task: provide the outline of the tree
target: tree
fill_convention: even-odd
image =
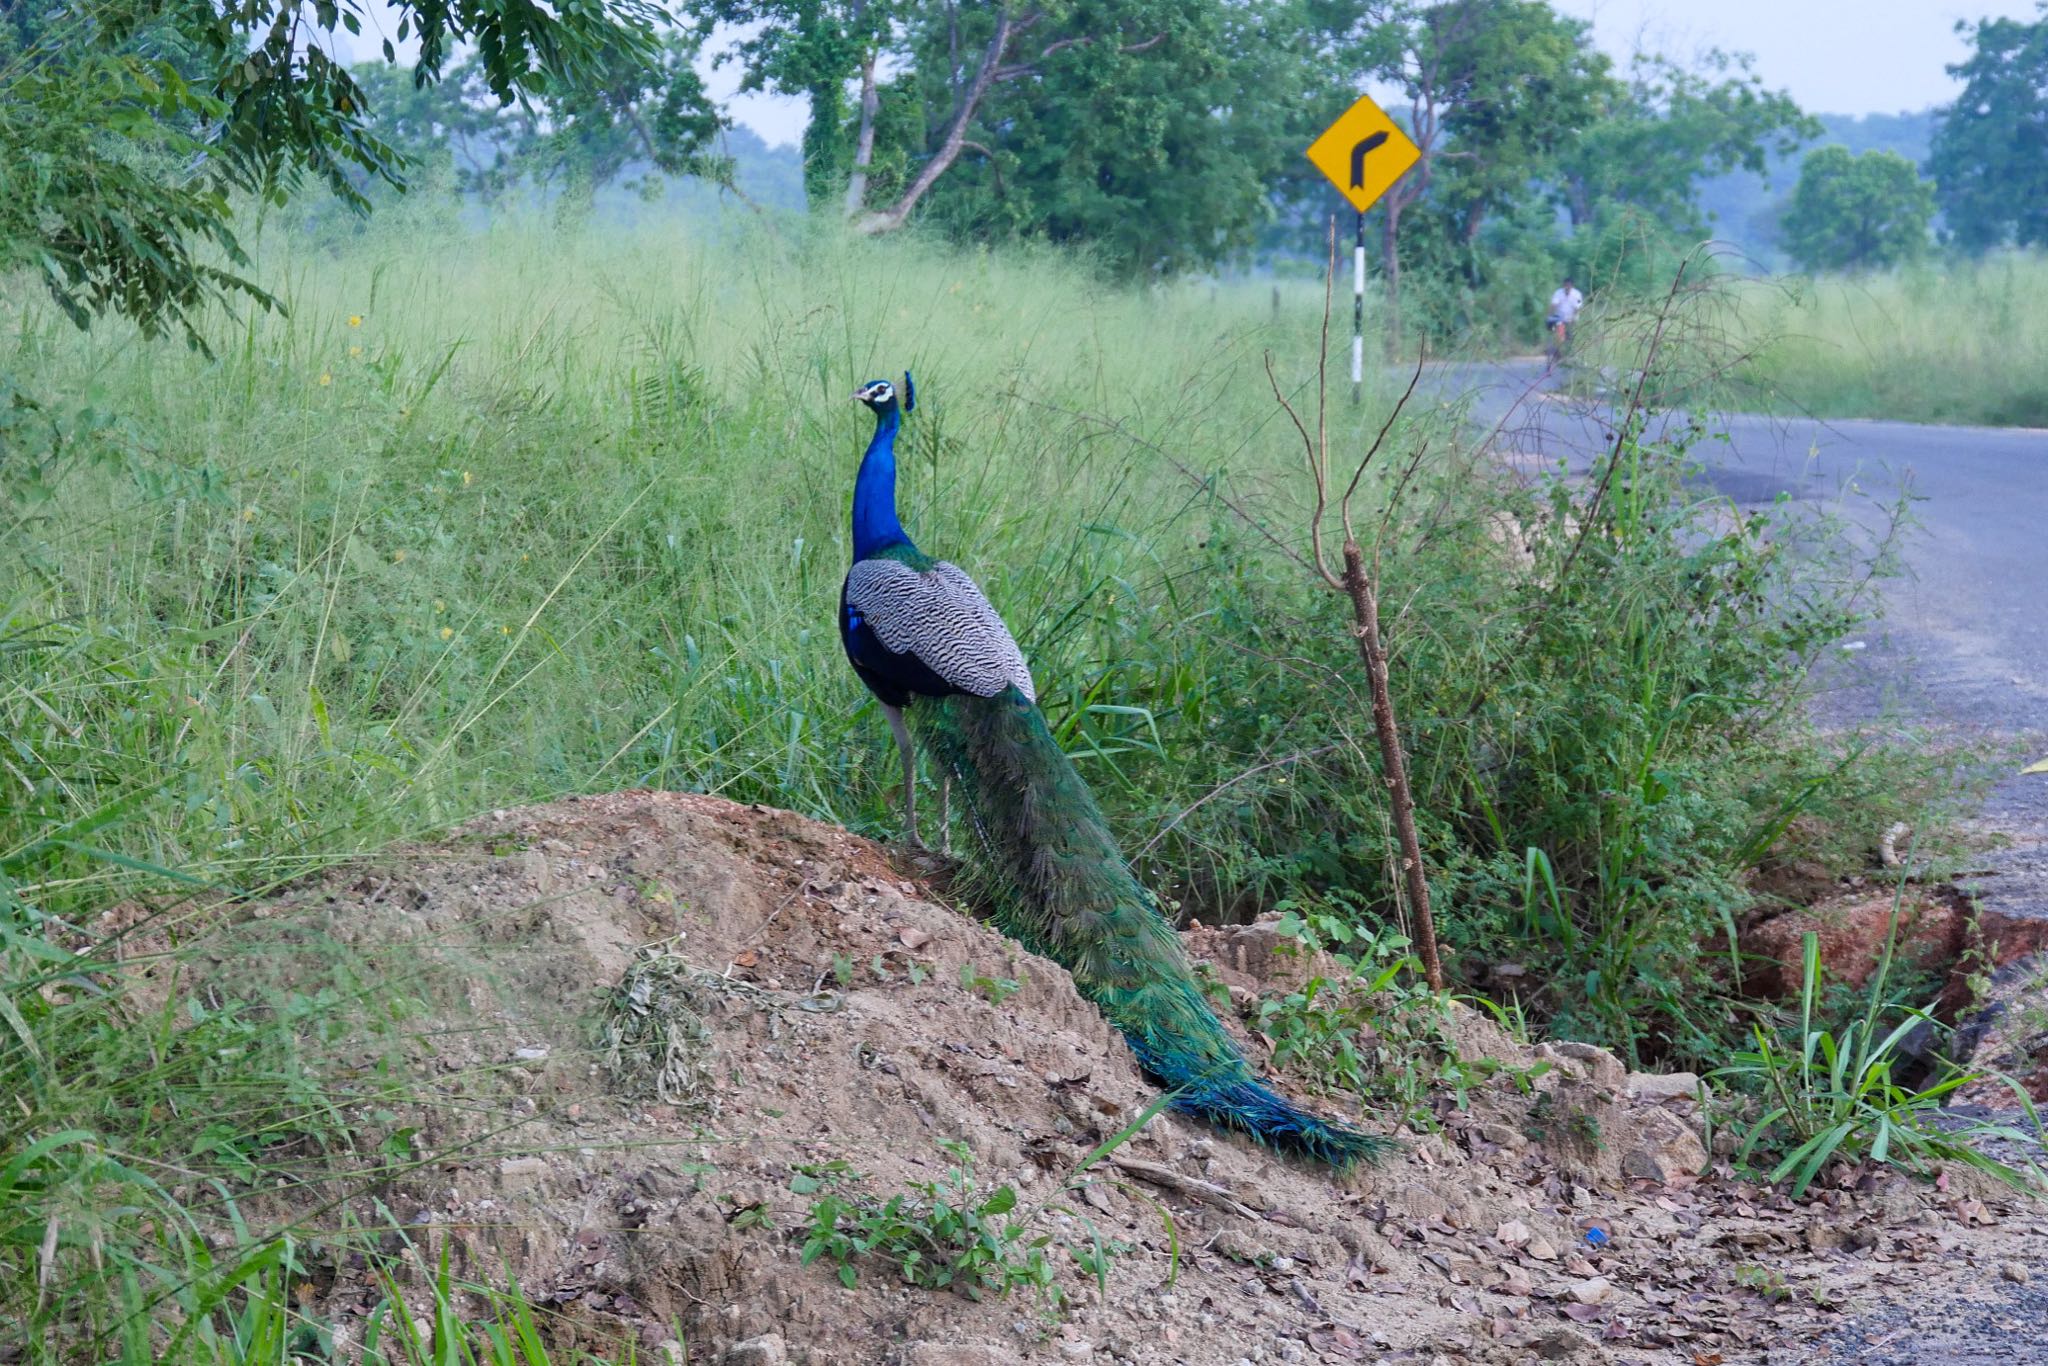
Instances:
[[[954,64],[949,33],[928,30],[907,100],[948,110],[954,116],[931,137],[942,154],[949,139],[975,154],[929,191],[929,219],[962,236],[1015,235],[1088,246],[1101,262],[1122,273],[1157,274],[1207,266],[1251,244],[1256,228],[1269,216],[1273,171],[1297,158],[1308,134],[1302,97],[1310,56],[1292,4],[1277,0],[1221,5],[1205,0],[1082,0],[1041,21],[1029,64],[999,63],[970,120],[953,132],[962,104],[951,90],[972,85],[973,76]],[[982,70],[991,44],[984,43],[975,70]],[[898,206],[908,196],[882,185]]]
[[[1429,196],[1435,234],[1460,248],[1469,274],[1478,271],[1475,243],[1488,217],[1511,199],[1524,195],[1593,120],[1614,89],[1609,60],[1592,47],[1587,22],[1560,16],[1543,0],[1446,0],[1396,12],[1373,41],[1388,52],[1378,73],[1401,84],[1408,100],[1408,131],[1423,154],[1420,163],[1382,199],[1382,271],[1393,312],[1388,342],[1399,348],[1400,237],[1408,211]]]
[[[1832,144],[1809,153],[1802,163],[1799,180],[1782,224],[1788,249],[1809,270],[1885,268],[1914,258],[1925,248],[1934,208],[1934,186],[1921,179],[1911,161],[1892,152],[1876,151],[1857,155]]]
[[[2022,246],[2048,246],[2048,2],[2034,22],[2008,18],[1956,25],[1959,32],[1969,32],[1973,53],[1962,63],[1946,69],[1966,84],[1956,103],[1940,113],[1929,162],[1948,232],[1966,250],[1981,251],[2010,241]]]
[[[901,228],[931,189],[969,150],[986,145],[967,136],[985,100],[1000,86],[1045,78],[1049,58],[1078,49],[1100,48],[1133,55],[1164,43],[1167,31],[1135,24],[1133,12],[1220,9],[1214,0],[1160,0],[1104,4],[1081,0],[963,5],[954,0],[714,0],[706,18],[754,27],[734,51],[746,67],[741,89],[769,88],[809,97],[811,112],[804,139],[807,197],[814,211],[837,207],[864,234]],[[888,204],[872,204],[871,179],[884,98],[879,69],[886,57],[912,68],[926,123],[913,166]],[[860,94],[849,121],[845,89],[857,80]],[[1058,99],[1057,89],[1044,89],[1041,98]]]
[[[1770,155],[1789,156],[1823,131],[1819,122],[1801,111],[1786,92],[1768,90],[1754,71],[1751,55],[1709,51],[1696,69],[1687,69],[1658,56],[1639,55],[1632,61],[1629,80],[1559,161],[1559,195],[1575,228],[1587,226],[1613,207],[1624,206],[1649,216],[1675,234],[1696,238],[1709,230],[1697,200],[1700,178],[1741,168],[1762,175]]]
[[[376,132],[364,89],[328,50],[337,29],[360,32],[365,0],[248,0],[223,8],[207,0],[92,0],[73,6],[30,0],[9,8],[8,42],[16,45],[0,69],[0,269],[34,268],[65,313],[81,325],[105,311],[130,316],[150,335],[178,329],[200,346],[193,314],[205,302],[231,292],[266,303],[269,296],[235,272],[247,265],[233,229],[229,195],[240,191],[282,202],[311,175],[357,208],[368,208],[364,178],[403,184],[402,161]],[[607,0],[555,7],[538,0],[396,0],[381,11],[399,41],[419,39],[416,81],[435,81],[458,46],[475,46],[484,87],[500,102],[568,87],[612,62],[652,57],[659,9],[649,0]],[[200,253],[209,242],[229,264],[214,267]]]
[[[716,149],[727,120],[713,105],[693,64],[701,41],[697,33],[665,33],[652,53],[619,51],[573,80],[550,79],[539,95],[510,107],[508,167],[539,185],[558,188],[563,208],[572,214],[586,211],[597,189],[621,179],[630,163],[645,162],[652,168],[641,188],[645,194],[658,192],[661,173],[700,177],[736,194],[732,160]]]
[[[455,189],[487,201],[496,198],[515,178],[511,130],[500,105],[484,85],[479,59],[471,55],[447,70],[439,81],[421,84],[401,69],[382,62],[362,62],[351,69],[373,113],[373,129],[406,168],[409,181],[423,174],[430,180],[446,170]],[[368,194],[378,182],[359,172],[353,179]]]
[[[1211,6],[1211,0],[1087,0],[1057,6],[1001,4],[963,9],[951,0],[922,11],[926,20],[943,20],[947,36],[946,99],[929,107],[947,110],[931,134],[926,154],[893,203],[862,213],[850,194],[847,202],[857,230],[872,234],[901,228],[921,200],[969,147],[967,132],[993,91],[1006,84],[1030,82],[1035,100],[1055,104],[1068,94],[1058,76],[1079,62],[1150,52],[1168,41],[1170,24],[1189,21]],[[875,102],[871,68],[864,83],[859,148],[871,145]]]
[[[733,160],[719,149],[729,124],[711,101],[693,64],[702,38],[692,30],[665,32],[650,56],[620,54],[587,73],[574,86],[549,83],[545,92],[507,104],[490,95],[480,59],[473,55],[456,64],[437,82],[421,86],[402,72],[381,64],[362,63],[353,73],[370,98],[375,132],[409,168],[449,167],[456,189],[488,201],[523,183],[555,190],[561,210],[572,215],[587,210],[597,189],[621,180],[631,165],[650,168],[638,188],[651,195],[659,190],[662,174],[698,176],[736,194]]]
[[[864,94],[874,89],[876,62],[891,42],[900,5],[889,0],[712,0],[700,10],[704,31],[719,21],[749,31],[721,61],[737,59],[743,64],[741,91],[767,90],[808,99],[809,113],[803,144],[805,194],[813,211],[846,203],[852,154],[846,132],[848,84],[860,77]]]

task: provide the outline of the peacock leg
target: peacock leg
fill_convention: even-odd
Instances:
[[[939,781],[941,832],[941,853],[947,857],[951,858],[950,835],[950,798],[951,776],[942,769]]]
[[[915,760],[911,737],[900,708],[883,703],[882,707],[900,752],[903,766],[903,785],[904,839],[909,848],[922,850],[924,846],[918,833],[915,809]]]

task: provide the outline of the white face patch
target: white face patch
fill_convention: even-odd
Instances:
[[[861,391],[860,396],[863,400],[872,403],[882,403],[890,401],[894,396],[893,388],[888,382],[879,381],[870,385]]]

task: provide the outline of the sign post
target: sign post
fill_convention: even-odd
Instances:
[[[1354,330],[1351,373],[1354,403],[1362,396],[1364,299],[1366,272],[1364,213],[1420,159],[1420,149],[1370,97],[1362,97],[1309,146],[1305,154],[1353,206],[1356,212],[1354,255]]]

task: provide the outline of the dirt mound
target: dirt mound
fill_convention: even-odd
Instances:
[[[366,1193],[403,1222],[429,1262],[446,1248],[460,1274],[493,1283],[509,1272],[587,1345],[630,1334],[656,1359],[741,1363],[1425,1360],[1728,1361],[1818,1332],[1845,1302],[1902,1295],[2014,1256],[1995,1198],[1863,1173],[1801,1206],[1723,1177],[1696,1178],[1708,1161],[1686,1080],[1627,1076],[1610,1054],[1577,1044],[1524,1047],[1472,1012],[1456,1012],[1448,1030],[1467,1066],[1451,1070],[1400,1135],[1403,1157],[1342,1179],[1165,1114],[1077,1177],[1090,1152],[1138,1117],[1157,1094],[1063,971],[928,896],[865,840],[787,813],[692,795],[629,793],[493,814],[440,842],[322,878],[250,912],[246,929],[278,950],[221,963],[222,989],[255,972],[303,973],[331,940],[360,971],[401,974],[418,1013],[406,1064],[437,1098],[410,1117],[419,1151],[443,1155]],[[1005,1256],[1042,1256],[1065,1303],[1026,1288],[980,1298],[913,1286],[872,1256],[801,1263],[814,1205],[829,1196],[868,1207],[959,1173],[980,1194],[1012,1188],[1015,1208],[976,1199]],[[1305,970],[1260,926],[1189,934],[1238,994],[1254,993]],[[360,1263],[341,1259],[313,1287],[346,1360],[362,1307],[376,1296]]]

